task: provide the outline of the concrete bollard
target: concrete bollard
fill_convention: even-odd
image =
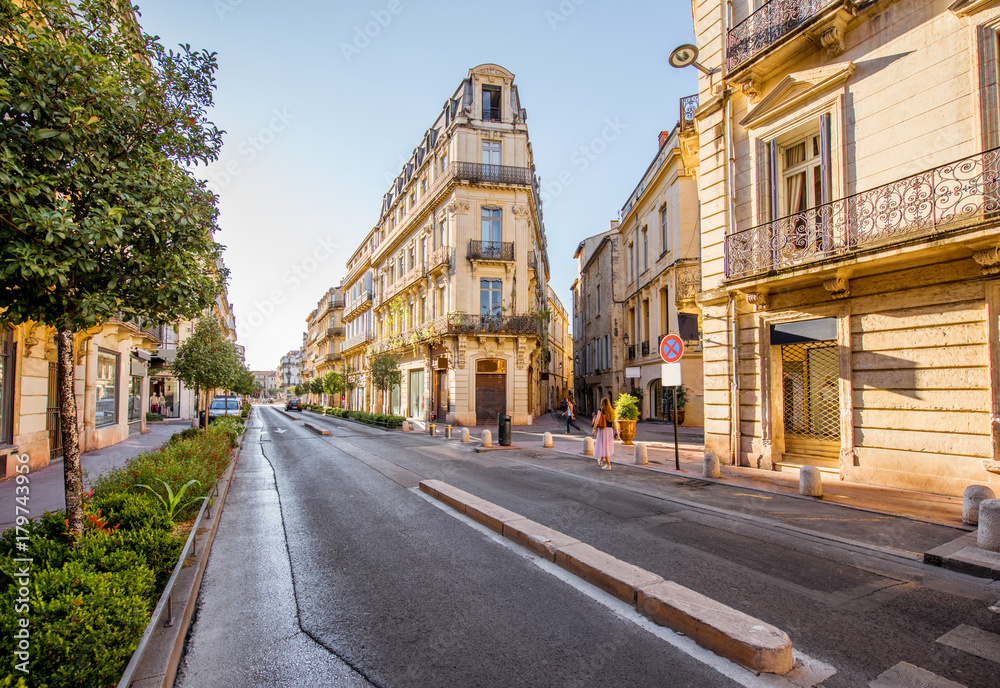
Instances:
[[[594,456],[594,439],[591,437],[585,437],[583,456]]]
[[[551,432],[545,432],[543,438],[543,448],[553,448],[554,444],[553,443],[553,437]]]
[[[483,430],[481,438],[482,443],[481,446],[485,448],[492,447],[492,435],[490,430]]]
[[[704,454],[703,465],[703,476],[709,478],[721,478],[721,469],[719,459],[711,452],[707,452]]]
[[[823,493],[821,477],[821,473],[817,467],[807,465],[800,468],[799,490],[800,494],[807,496],[818,497],[822,497]]]
[[[634,463],[637,465],[648,465],[648,454],[645,442],[637,442],[634,446]]]
[[[1000,499],[987,499],[980,502],[978,515],[979,519],[977,537],[977,546],[983,549],[994,552],[1000,552]]]
[[[446,425],[445,428],[445,438],[450,440],[451,438],[452,440],[452,426],[450,425]]]
[[[470,433],[468,428],[462,428],[461,443],[468,443],[471,441],[470,437]]]
[[[979,520],[978,515],[981,502],[988,499],[994,499],[997,497],[991,488],[980,485],[970,485],[965,490],[963,496],[963,502],[962,519],[964,523],[972,525],[978,524]]]
[[[405,432],[409,432],[410,430],[410,425],[409,421],[404,420],[402,423],[402,431]]]

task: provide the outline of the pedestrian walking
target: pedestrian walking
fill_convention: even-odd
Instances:
[[[566,420],[566,434],[571,434],[570,426],[574,427],[579,432],[583,432],[581,428],[575,423],[574,403],[567,397],[565,400],[566,409],[563,415]]]
[[[601,408],[595,416],[593,422],[596,434],[595,453],[600,467],[604,470],[611,470],[611,457],[614,453],[614,438],[617,433],[617,424],[615,412],[608,397],[604,397],[601,402]]]

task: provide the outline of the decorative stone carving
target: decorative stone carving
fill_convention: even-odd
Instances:
[[[517,353],[516,365],[518,369],[522,370],[526,368],[527,341],[523,338],[519,337],[516,339]]]
[[[982,268],[983,274],[987,276],[1000,274],[1000,246],[995,246],[989,248],[975,251],[972,257]]]
[[[767,311],[769,307],[768,298],[768,292],[752,293],[754,292],[746,294],[747,301],[754,310],[754,312],[760,312]]]
[[[751,103],[756,103],[760,98],[760,82],[752,76],[740,83],[741,92],[748,97]]]
[[[458,368],[462,369],[466,368],[467,360],[467,343],[465,337],[459,337],[457,344],[456,363]]]
[[[826,49],[829,57],[836,57],[845,51],[844,32],[842,28],[838,26],[831,26],[824,31],[820,37],[820,42]]]
[[[833,279],[824,281],[824,288],[831,294],[834,299],[842,299],[850,296],[850,287],[848,278],[844,277],[836,277]]]
[[[513,208],[513,212],[516,218],[521,219],[528,219],[530,215],[530,211],[529,207],[525,204],[516,204]]]
[[[31,350],[41,341],[34,336],[37,325],[34,321],[29,321],[23,325],[23,354],[25,358],[29,357],[31,354]]]

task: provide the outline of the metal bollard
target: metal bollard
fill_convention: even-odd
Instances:
[[[430,423],[428,423],[427,428],[427,434],[431,436],[435,436],[436,434],[436,424]]]
[[[446,439],[452,439],[452,426],[450,425],[446,425],[445,428],[445,435]]]

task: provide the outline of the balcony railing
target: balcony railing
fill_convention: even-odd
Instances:
[[[348,317],[370,305],[372,298],[371,292],[367,290],[363,290],[358,298],[346,305],[343,315],[343,317]]]
[[[732,71],[804,24],[828,5],[832,4],[835,0],[770,0],[743,21],[728,32],[727,71]]]
[[[627,360],[635,360],[636,356],[636,345],[628,345],[627,348]]]
[[[470,240],[468,256],[469,260],[514,261],[514,246],[513,242],[499,242]]]
[[[322,361],[329,363],[338,362],[343,360],[343,356],[342,352],[336,352],[325,355]]]
[[[1000,147],[869,190],[727,236],[725,246],[725,273],[727,279],[741,278],[777,270],[808,261],[832,257],[861,249],[893,244],[902,239],[922,234],[935,234],[1000,219]]]
[[[450,246],[442,246],[433,252],[428,259],[425,272],[433,271],[439,267],[451,264],[454,251]]]
[[[455,178],[476,182],[482,181],[509,184],[532,185],[532,176],[530,168],[465,162],[456,162],[454,166]]]
[[[345,306],[345,297],[342,295],[331,297],[330,302],[330,308],[335,309],[343,309]]]
[[[527,257],[527,264],[529,268],[538,271],[537,255],[535,251],[529,251]]]
[[[679,123],[681,132],[693,131],[695,127],[694,114],[695,110],[699,107],[699,94],[694,94],[680,99],[680,112]]]
[[[341,351],[349,350],[366,343],[373,341],[374,337],[372,331],[364,331],[346,340],[342,346]]]
[[[645,341],[641,343],[641,356],[645,357],[650,354],[650,341]]]

